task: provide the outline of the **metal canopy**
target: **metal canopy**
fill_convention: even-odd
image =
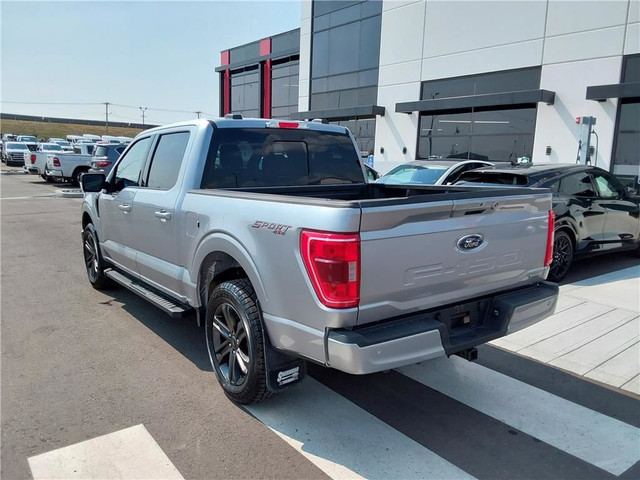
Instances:
[[[586,90],[586,99],[593,100],[601,102],[605,101],[609,98],[623,98],[640,97],[640,82],[628,82],[630,83],[625,83],[593,86],[588,86]]]
[[[361,106],[335,109],[307,111],[293,113],[290,117],[295,120],[320,119],[331,121],[361,119],[374,118],[377,116],[384,116],[385,112],[385,107],[374,105],[369,105],[365,106]]]
[[[555,98],[555,92],[542,89],[531,90],[474,95],[457,97],[422,100],[419,101],[396,103],[395,111],[401,113],[411,113],[415,112],[426,113],[436,111],[441,111],[463,109],[475,107],[485,107],[502,106],[521,105],[542,102],[553,105]]]

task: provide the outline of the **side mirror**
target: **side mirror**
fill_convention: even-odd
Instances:
[[[633,198],[637,197],[638,193],[638,190],[632,187],[626,187],[626,192],[629,197]]]
[[[100,192],[106,187],[105,182],[106,178],[104,174],[98,173],[85,173],[81,178],[81,184],[83,192]]]

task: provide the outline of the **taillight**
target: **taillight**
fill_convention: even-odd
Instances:
[[[30,160],[31,164],[35,164],[36,160],[36,156],[35,154],[31,154],[30,156]]]
[[[310,231],[302,231],[301,236],[301,252],[304,263],[316,293],[322,304],[331,308],[352,308],[359,306],[360,278],[360,239],[358,234],[350,234]]]
[[[53,160],[53,166],[58,167],[62,166],[60,164],[60,160],[56,157],[54,157]]]
[[[112,163],[109,161],[95,161],[95,165],[98,167],[103,168],[108,166]]]
[[[546,249],[544,266],[548,266],[552,263],[553,259],[553,252],[555,221],[555,214],[552,209],[548,213],[548,223],[547,242]]]

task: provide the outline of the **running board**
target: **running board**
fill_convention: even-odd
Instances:
[[[157,293],[141,283],[113,269],[109,268],[104,270],[105,275],[119,284],[153,304],[162,310],[171,317],[176,318],[182,317],[192,309],[187,305],[178,303],[164,295]]]

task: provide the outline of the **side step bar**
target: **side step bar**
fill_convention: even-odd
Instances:
[[[178,303],[164,295],[155,292],[145,285],[113,269],[109,268],[104,270],[105,275],[134,293],[153,304],[162,310],[167,314],[174,318],[178,318],[183,317],[192,308],[184,304]]]

